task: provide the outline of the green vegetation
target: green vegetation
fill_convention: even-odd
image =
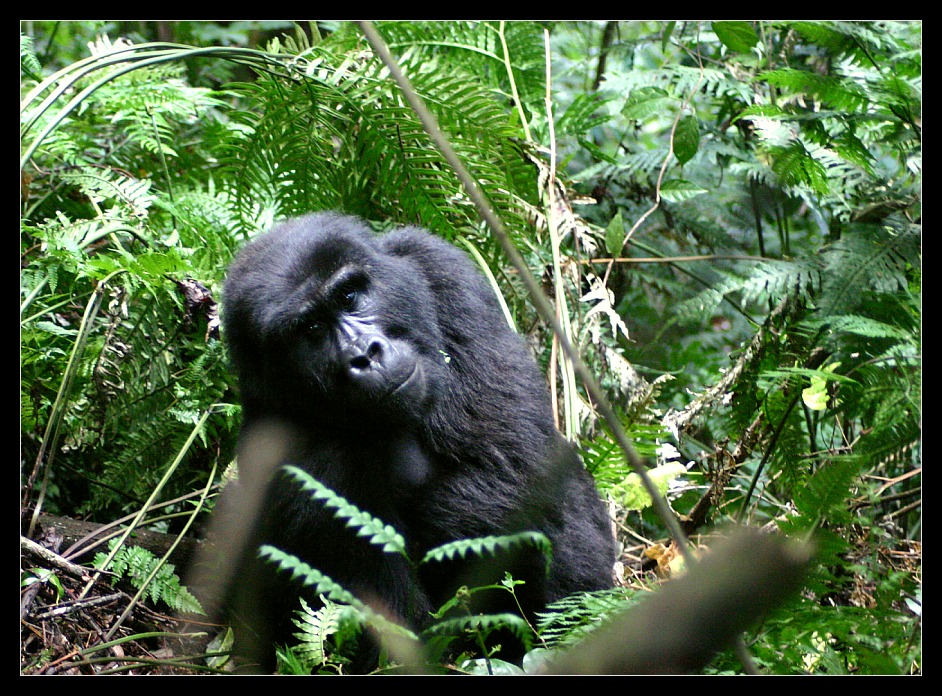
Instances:
[[[818,553],[802,594],[755,626],[745,641],[759,671],[784,674],[921,673],[921,27],[919,22],[449,22],[379,22],[377,28],[550,296],[565,330],[607,395],[639,454],[662,475],[659,482],[686,534],[706,549],[723,524],[735,521],[814,541]],[[592,402],[467,194],[355,23],[24,22],[21,37],[21,533],[33,537],[42,512],[106,524],[131,515],[134,525],[177,535],[207,514],[233,456],[240,415],[218,330],[216,301],[227,264],[240,244],[281,218],[323,208],[355,213],[384,226],[415,222],[463,247],[482,265],[550,377],[562,432],[582,446],[584,460],[612,505],[624,551],[625,587],[603,596],[575,597],[533,630],[536,650],[568,645],[659,582],[644,555],[670,536]],[[350,618],[364,607],[324,578],[325,608],[298,607],[302,646],[285,653],[285,671],[344,671],[332,652],[351,635]],[[26,614],[21,653],[24,674],[59,669],[67,648],[41,639],[40,620]],[[303,484],[391,553],[403,548],[398,533],[309,480]],[[112,561],[158,573],[147,598],[169,600],[175,579],[139,555],[130,536]],[[47,604],[55,604],[69,579],[34,569],[29,586]],[[489,544],[540,543],[538,539],[471,540],[439,554],[487,553]],[[741,655],[728,650],[711,662],[709,673],[742,673]],[[142,672],[156,667],[126,645],[125,663]],[[99,662],[73,655],[64,664],[90,674]],[[297,560],[266,548],[283,567],[297,569]],[[206,668],[201,654],[174,668]],[[478,618],[481,631],[509,623]],[[486,671],[470,656],[465,669]]]

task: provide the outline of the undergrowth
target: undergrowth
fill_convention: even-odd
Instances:
[[[555,302],[568,334],[607,393],[642,458],[666,471],[665,492],[685,532],[706,541],[723,522],[736,521],[815,541],[819,553],[802,595],[757,626],[746,642],[759,669],[779,673],[917,673],[921,671],[921,24],[917,22],[772,21],[736,22],[459,22],[381,22],[379,29]],[[382,226],[416,222],[464,247],[479,262],[548,373],[565,435],[581,445],[584,460],[611,504],[622,547],[622,578],[629,591],[567,601],[535,633],[550,645],[564,646],[657,580],[646,552],[666,540],[664,520],[632,495],[626,462],[490,234],[381,64],[351,23],[177,23],[173,43],[156,34],[163,24],[99,22],[24,22],[21,38],[20,416],[22,535],[36,538],[46,512],[103,523],[125,518],[173,535],[207,514],[234,452],[239,413],[218,331],[217,295],[224,269],[239,245],[278,218],[327,207],[361,215]],[[325,608],[303,610],[301,668],[315,664],[338,671],[328,649],[357,602],[325,591]],[[40,671],[56,660],[39,620],[26,613],[23,664]],[[437,553],[483,553],[503,540],[466,541]],[[723,652],[710,670],[742,672],[739,656]],[[396,547],[396,531],[376,528],[377,541]],[[128,546],[118,551],[126,561],[144,561]],[[190,502],[198,489],[209,492],[197,509]],[[38,595],[55,603],[51,580]]]

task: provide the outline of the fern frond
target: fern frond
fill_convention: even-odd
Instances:
[[[332,602],[321,596],[322,606],[316,610],[310,607],[304,599],[300,599],[301,609],[296,611],[292,622],[301,630],[293,636],[299,640],[296,650],[306,662],[318,667],[329,659],[329,647],[331,637],[338,633],[345,621],[355,620],[355,612],[348,606]]]
[[[359,600],[328,576],[292,555],[284,552],[270,545],[264,545],[259,548],[259,557],[268,558],[282,570],[290,572],[292,579],[300,579],[305,586],[313,587],[318,595],[324,595],[333,600],[354,606],[360,606]]]
[[[897,341],[909,342],[916,338],[912,330],[898,327],[869,317],[857,315],[838,315],[825,318],[825,322],[834,332],[848,333],[869,338],[880,338],[893,339]]]
[[[452,560],[456,557],[466,558],[470,554],[476,556],[487,554],[494,555],[498,552],[508,550],[521,545],[532,545],[542,552],[546,559],[547,573],[552,560],[552,545],[548,538],[542,533],[530,531],[526,531],[510,535],[481,537],[450,542],[431,549],[420,562],[422,564],[434,561]]]
[[[875,53],[881,53],[892,48],[894,41],[891,31],[886,31],[886,26],[895,22],[874,22],[828,21],[824,22],[800,21],[790,24],[798,33],[811,42],[827,48],[837,57],[846,57],[857,63],[870,65]]]
[[[816,160],[801,141],[793,140],[787,144],[782,146],[776,145],[768,148],[768,152],[772,159],[772,169],[778,177],[783,186],[794,188],[806,187],[818,195],[825,195],[830,191],[828,173],[824,166]]]
[[[880,228],[862,225],[855,225],[850,227],[841,239],[823,250],[825,265],[822,290],[818,305],[820,317],[852,313],[860,305],[868,291],[894,293],[907,288],[907,271],[919,267],[920,237],[916,229],[906,227],[895,231],[885,227]]]
[[[758,303],[776,303],[787,297],[807,301],[811,300],[819,291],[822,281],[822,269],[816,260],[799,259],[786,261],[769,259],[756,264],[748,275],[740,276],[727,271],[720,280],[710,287],[676,305],[672,310],[677,321],[700,320],[715,312],[722,301],[731,295],[739,293],[738,303],[744,310]]]
[[[835,77],[789,68],[783,68],[761,73],[758,77],[775,86],[790,92],[807,95],[837,110],[856,112],[865,108],[869,102],[867,95],[855,84]]]
[[[154,206],[172,216],[176,233],[179,237],[179,243],[191,251],[194,265],[199,268],[224,268],[230,261],[240,239],[230,231],[238,229],[238,221],[233,209],[232,197],[227,190],[217,191],[211,186],[205,191],[182,186],[175,192],[172,201],[165,197],[156,199]]]
[[[281,570],[290,572],[292,579],[299,579],[304,586],[313,587],[315,592],[326,597],[332,601],[348,605],[357,611],[366,623],[381,632],[416,639],[415,633],[391,621],[371,608],[328,576],[294,556],[269,545],[264,545],[259,548],[259,556],[270,560]]]
[[[442,72],[453,73],[457,70],[466,76],[476,76],[478,81],[509,96],[511,91],[501,41],[501,26],[519,96],[524,106],[541,103],[545,89],[545,73],[542,35],[539,25],[530,22],[466,21],[450,22],[384,23],[379,26],[390,47],[400,51],[411,51],[411,57],[420,64],[438,63]]]
[[[800,34],[811,42],[830,49],[839,55],[845,54],[855,45],[853,34],[849,31],[850,27],[837,22],[818,22],[800,21],[791,25]]]
[[[663,148],[655,148],[627,153],[621,165],[625,172],[648,181],[653,181],[659,171],[662,164],[667,153],[667,147]]]
[[[528,650],[532,645],[533,632],[526,620],[517,614],[507,613],[461,616],[437,622],[421,633],[424,638],[447,636],[460,636],[470,633],[486,635],[495,630],[509,630],[522,641]]]
[[[408,558],[404,538],[393,528],[367,512],[363,511],[298,467],[289,465],[283,469],[301,484],[302,490],[310,492],[315,500],[321,501],[325,507],[332,509],[335,517],[346,520],[347,527],[356,529],[357,536],[368,538],[369,543],[381,547],[385,553],[397,553]]]
[[[747,81],[733,79],[729,74],[722,70],[709,67],[701,68],[674,64],[668,64],[652,70],[621,72],[613,68],[605,84],[606,90],[613,93],[628,94],[639,88],[655,86],[664,90],[673,97],[682,98],[689,96],[697,90],[709,95],[719,97],[728,97],[744,103],[752,103],[752,88]]]
[[[32,37],[21,33],[20,38],[20,51],[21,71],[29,75],[34,79],[40,79],[42,75],[42,67],[36,56],[34,42]]]
[[[122,546],[111,561],[105,567],[105,562],[109,554],[104,552],[96,554],[94,561],[96,567],[103,568],[114,574],[113,583],[125,578],[137,589],[145,589],[145,594],[154,604],[162,602],[175,611],[203,614],[204,612],[199,602],[180,581],[175,572],[175,566],[170,563],[161,563],[161,559],[146,549],[136,546]],[[119,540],[113,538],[109,543],[109,549],[113,550]]]
[[[802,259],[789,261],[779,260],[767,260],[756,265],[749,276],[736,288],[742,293],[742,306],[757,302],[778,302],[787,296],[803,301],[808,301],[817,293],[821,283],[821,268],[813,262]]]
[[[672,319],[679,324],[701,321],[716,313],[716,309],[725,300],[726,292],[720,288],[706,288],[693,296],[677,303],[672,309]]]
[[[537,631],[541,641],[551,649],[573,644],[583,639],[590,631],[595,629],[609,617],[630,607],[642,593],[630,594],[621,588],[589,593],[576,593],[556,601],[549,605],[546,612],[538,614]]]
[[[847,458],[838,458],[819,467],[811,477],[796,492],[794,502],[798,511],[806,520],[814,521],[822,517],[826,517],[834,510],[842,506],[855,492],[853,484],[860,472],[860,462]]]
[[[211,108],[222,106],[223,102],[210,89],[189,86],[184,79],[185,70],[182,65],[167,64],[154,66],[129,72],[104,87],[98,95],[100,107],[110,114],[112,122],[121,125],[124,134],[149,152],[177,156],[175,147],[178,124],[194,123]]]
[[[136,218],[144,217],[155,198],[150,192],[151,182],[147,179],[135,179],[118,172],[85,166],[76,171],[62,173],[64,180],[78,187],[90,198],[97,203],[107,200],[113,200],[127,209],[127,213]]]
[[[248,107],[232,115],[231,144],[222,164],[233,174],[236,200],[247,228],[255,228],[258,217],[283,217],[318,209],[343,210],[369,218],[419,223],[449,238],[461,227],[472,226],[477,217],[456,176],[429,140],[415,114],[408,107],[380,61],[355,53],[344,57],[335,53],[339,45],[325,41],[297,59],[298,79],[290,82],[264,74],[251,86],[242,89]],[[436,35],[425,33],[423,50],[406,51],[399,61],[456,150],[511,230],[522,231],[526,226],[524,198],[535,198],[534,173],[515,149],[513,129],[506,110],[479,78],[463,70],[441,68],[446,58],[428,50]],[[411,31],[397,25],[389,31]]]
[[[585,135],[599,126],[609,121],[610,115],[605,112],[606,105],[611,101],[610,97],[598,94],[578,94],[572,102],[560,115],[556,121],[555,126],[556,135],[560,138],[569,135],[588,141]]]

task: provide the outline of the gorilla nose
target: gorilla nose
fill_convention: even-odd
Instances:
[[[376,367],[382,367],[389,354],[394,350],[387,340],[381,336],[364,336],[349,346],[348,356],[351,375],[355,377]]]

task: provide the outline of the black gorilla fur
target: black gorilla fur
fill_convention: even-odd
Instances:
[[[450,598],[458,587],[499,581],[506,570],[527,583],[517,590],[528,618],[552,601],[571,593],[610,587],[615,551],[610,525],[589,473],[555,429],[545,382],[522,340],[508,326],[490,287],[462,252],[419,228],[405,228],[377,236],[358,218],[331,213],[320,213],[284,222],[248,245],[231,265],[224,291],[224,329],[239,382],[244,412],[243,435],[262,423],[276,421],[293,433],[287,462],[296,464],[354,504],[396,528],[406,539],[412,559],[417,562],[431,548],[453,540],[534,530],[544,533],[553,543],[552,565],[547,575],[543,556],[532,550],[471,566],[461,562],[431,563],[418,567],[365,542],[284,476],[276,476],[266,496],[256,539],[298,556],[363,599],[418,631],[428,624],[428,613]],[[289,617],[304,590],[249,554],[239,584],[254,593],[239,606],[250,608],[249,631],[265,644],[288,641],[294,629]],[[493,592],[477,607],[482,610],[514,610],[507,592]],[[356,668],[369,670],[378,654],[375,646],[362,649]]]

